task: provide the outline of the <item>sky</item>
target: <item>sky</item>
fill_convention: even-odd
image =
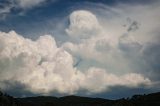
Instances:
[[[160,8],[160,0],[0,0],[0,89],[5,92],[17,97],[22,97],[43,95],[48,96],[59,96],[74,95],[115,99],[123,97],[129,97],[135,94],[141,94],[155,92],[159,92],[160,86],[160,22],[160,16],[159,12]]]

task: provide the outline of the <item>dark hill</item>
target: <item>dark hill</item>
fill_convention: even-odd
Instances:
[[[68,96],[57,98],[58,97],[44,96],[33,97],[21,98],[15,98],[4,93],[0,92],[0,106],[160,106],[160,92],[156,93],[154,93],[146,95],[135,95],[131,97],[133,98],[115,100],[110,100],[98,98],[81,97],[79,96]]]

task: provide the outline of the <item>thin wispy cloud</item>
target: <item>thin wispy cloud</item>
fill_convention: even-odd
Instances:
[[[30,34],[29,38],[24,34],[19,34],[16,26],[14,26],[12,30],[7,31],[0,31],[0,88],[4,90],[8,90],[16,86],[24,86],[23,90],[28,91],[34,94],[40,94],[49,95],[54,93],[63,94],[77,94],[81,93],[93,94],[97,94],[105,92],[112,92],[112,88],[120,86],[130,89],[131,88],[137,88],[142,87],[145,89],[151,89],[155,86],[159,87],[159,71],[160,67],[159,63],[160,59],[159,56],[160,52],[159,50],[160,46],[159,31],[160,26],[159,22],[160,16],[158,13],[160,8],[159,7],[160,2],[154,1],[153,3],[143,4],[143,2],[138,4],[137,2],[133,5],[127,2],[118,2],[113,5],[108,5],[104,3],[87,2],[83,2],[84,5],[80,6],[78,3],[70,2],[66,5],[69,5],[69,9],[63,4],[67,12],[62,11],[61,15],[55,17],[53,16],[48,18],[47,16],[50,16],[50,12],[44,14],[45,20],[38,15],[38,26],[34,28],[34,19],[30,19],[30,23],[23,21],[22,28]],[[7,14],[12,13],[12,8],[20,8],[23,10],[30,10],[47,3],[47,0],[34,0],[36,1],[28,0],[19,0],[15,1],[13,0],[11,5],[3,6],[6,8],[0,9],[0,14]],[[25,25],[28,25],[32,31],[28,32]],[[36,10],[36,14],[40,14],[43,9],[39,10],[41,11]],[[12,19],[8,21],[12,23]],[[34,38],[35,34],[37,39]],[[52,9],[51,7],[46,9]],[[58,15],[58,12],[54,13]],[[46,33],[48,32],[54,32],[52,33]]]

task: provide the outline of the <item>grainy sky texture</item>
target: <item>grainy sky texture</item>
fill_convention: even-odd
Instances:
[[[147,93],[159,91],[160,77],[160,27],[159,0],[78,0],[1,0],[0,3],[0,86],[1,90],[5,91],[12,95],[19,97],[41,95],[50,95],[54,96],[71,95],[71,94],[85,96],[111,98],[116,98],[129,96],[136,93]]]

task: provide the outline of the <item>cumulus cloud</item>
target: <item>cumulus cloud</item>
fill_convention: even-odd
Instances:
[[[142,84],[148,85],[152,82],[143,76],[139,74],[133,73],[127,73],[123,75],[118,75],[107,72],[107,70],[99,68],[92,67],[85,71],[78,70],[76,67],[73,67],[73,58],[71,54],[62,48],[58,48],[54,39],[54,38],[49,35],[45,35],[40,37],[34,41],[30,39],[25,38],[13,31],[7,33],[3,32],[0,32],[0,87],[3,89],[8,89],[12,87],[12,83],[18,83],[23,85],[26,87],[25,89],[34,93],[38,93],[47,94],[51,92],[57,91],[60,93],[66,93],[70,94],[78,92],[80,90],[86,90],[93,93],[100,92],[107,90],[112,86],[120,85],[130,87],[136,87]],[[5,83],[7,81],[10,83]]]
[[[143,55],[144,53],[143,58],[144,58],[147,65],[149,69],[151,74],[153,74],[153,76],[151,76],[152,78],[158,80],[159,82],[159,76],[160,72],[159,71],[160,67],[159,62],[160,64],[160,46],[159,42],[155,42],[153,43],[149,43],[146,45],[144,50],[143,51]]]
[[[147,49],[148,43],[154,44],[159,38],[159,32],[158,30],[160,25],[158,24],[160,15],[158,14],[159,6],[158,7],[159,2],[143,5],[135,5],[133,6],[129,4],[122,4],[120,3],[116,5],[111,7],[106,5],[101,4],[97,4],[90,10],[95,12],[93,13],[86,11],[87,13],[91,13],[96,19],[100,30],[89,36],[93,36],[92,37],[85,39],[78,44],[74,42],[64,42],[63,48],[71,54],[76,59],[74,60],[79,60],[76,65],[77,67],[82,69],[87,68],[92,66],[96,66],[102,68],[104,68],[113,73],[124,74],[128,72],[138,72],[148,76],[156,76],[155,75],[156,70],[151,67],[147,62],[149,57],[145,56],[144,51],[149,51],[145,49]],[[150,57],[158,58],[157,53]],[[82,37],[80,35],[75,33],[74,36]],[[80,10],[72,12],[79,14]],[[153,64],[157,64],[155,58]],[[70,22],[75,19],[69,18]],[[73,32],[78,30],[72,28]],[[70,37],[70,33],[66,33],[69,35]],[[150,75],[151,71],[152,69],[152,74]],[[94,8],[96,6],[99,8]],[[69,29],[70,27],[72,25],[69,25]],[[93,32],[88,30],[86,31]],[[87,14],[89,18],[89,14]],[[82,38],[77,38],[80,39]]]
[[[160,28],[158,23],[159,19],[156,17],[160,17],[157,13],[160,7],[153,3],[154,4],[148,4],[143,6],[136,5],[132,6],[128,4],[119,4],[114,7],[108,7],[105,5],[99,5],[103,8],[92,10],[95,14],[92,13],[95,17],[98,22],[97,22],[100,29],[97,33],[91,34],[87,39],[83,39],[80,43],[71,42],[67,42],[63,44],[63,48],[70,53],[73,57],[75,61],[75,66],[79,69],[86,70],[93,66],[99,68],[103,68],[109,72],[110,74],[123,76],[124,74],[133,73],[140,73],[147,77],[148,77],[152,80],[154,80],[152,84],[159,82],[159,56],[158,58],[159,50],[159,39],[159,33],[158,29]],[[75,33],[74,36],[79,36],[76,38],[80,39],[81,35]],[[73,12],[79,14],[79,9],[78,11]],[[75,20],[73,19],[70,18],[70,21]],[[147,13],[145,15],[141,13]],[[70,37],[70,33],[66,33],[69,35]],[[76,33],[76,29],[74,29]],[[88,12],[90,11],[85,11]]]
[[[97,19],[95,15],[88,11],[82,10],[78,10],[80,11],[74,11],[69,17],[70,22],[69,27],[70,28],[66,29],[67,34],[72,37],[76,38],[77,37],[83,39],[90,38],[90,37],[98,34],[101,28]]]
[[[133,38],[131,37],[133,36],[126,35],[122,35],[119,39],[119,47],[122,51],[133,52],[131,53],[139,52],[141,50],[142,46],[142,45]]]
[[[38,5],[47,0],[15,0],[15,1],[18,5],[20,7],[25,9],[26,8],[30,8]]]
[[[94,11],[94,15],[91,11],[81,10],[73,11],[69,16],[69,24],[65,31],[68,37],[73,40],[64,42],[57,47],[54,37],[50,35],[44,35],[33,41],[33,40],[25,38],[13,31],[8,33],[2,32],[0,34],[0,87],[4,89],[9,89],[14,82],[24,85],[26,90],[36,93],[48,94],[52,92],[64,93],[68,93],[70,94],[85,90],[92,93],[107,91],[112,87],[117,86],[134,87],[138,87],[142,85],[152,85],[159,77],[159,40],[159,22],[160,16],[158,13],[160,7],[153,3],[154,4],[141,6],[137,5],[132,6],[128,4],[119,4],[114,7],[109,7],[103,4],[101,9],[97,8]]]
[[[24,10],[27,11],[25,10],[31,9],[35,7],[39,6],[46,2],[49,2],[46,0],[2,0],[0,3],[0,15],[1,15],[0,19],[5,19],[7,15],[11,13],[13,11],[11,10],[17,9],[21,9],[23,12]],[[49,0],[52,2],[53,2],[57,0]]]

